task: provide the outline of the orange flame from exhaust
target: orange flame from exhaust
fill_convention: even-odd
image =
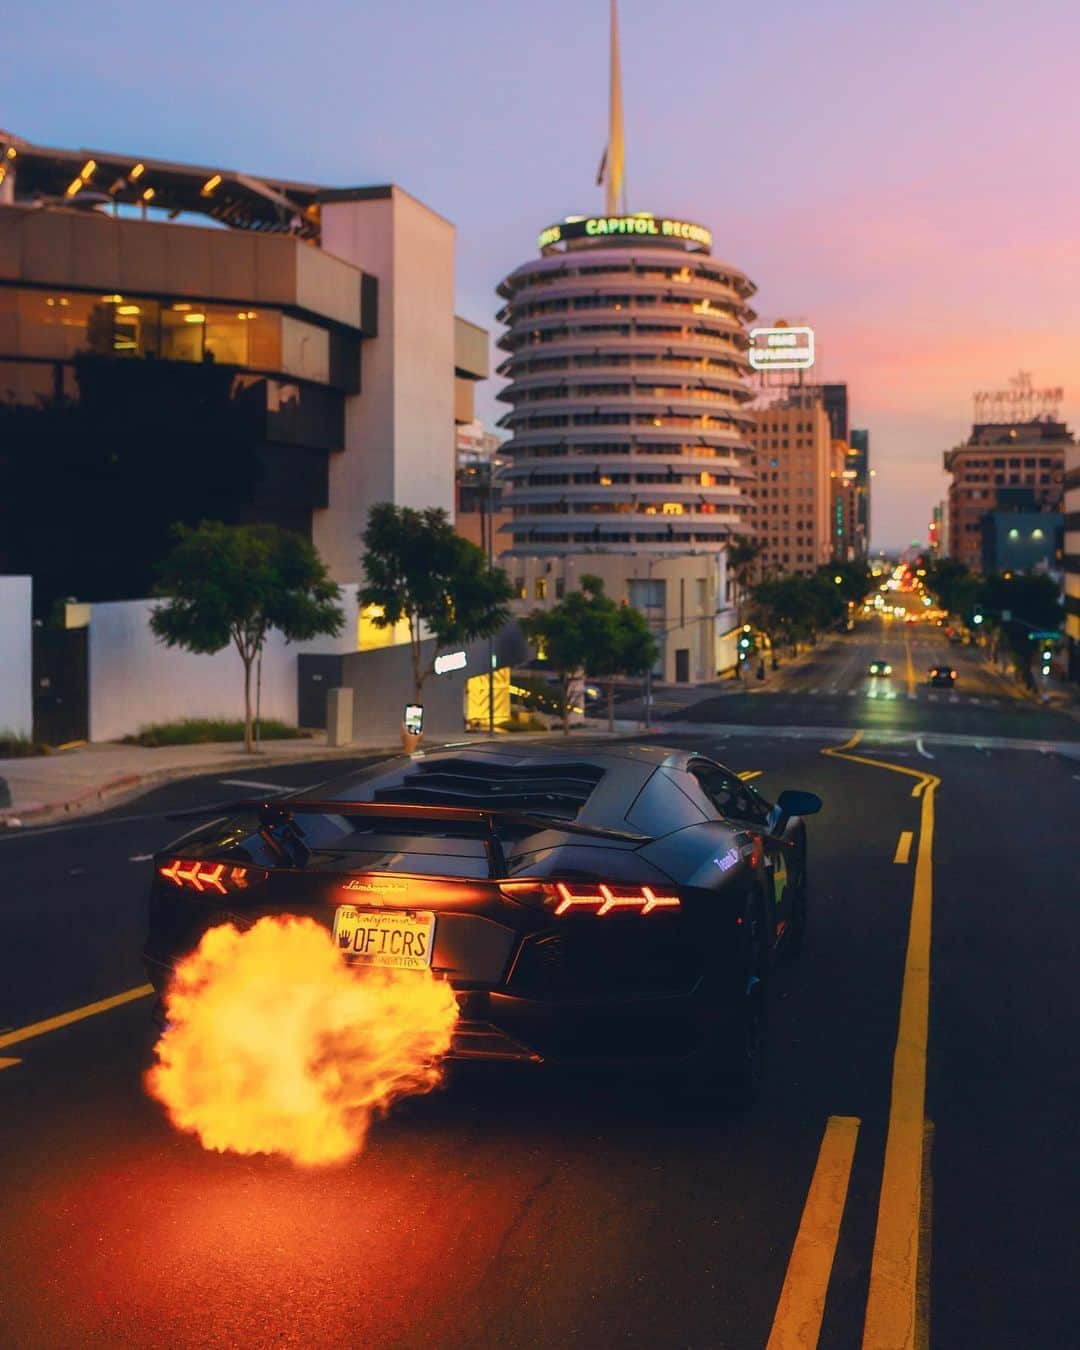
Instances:
[[[176,1128],[196,1134],[206,1149],[246,1154],[279,1153],[303,1165],[339,1163],[361,1151],[372,1116],[402,1096],[430,1091],[441,1079],[438,1061],[449,1048],[458,1010],[451,986],[424,971],[349,966],[343,959],[328,931],[310,919],[267,917],[242,932],[229,923],[207,931],[195,952],[179,964],[164,999],[168,1026],[156,1046],[156,1061],[146,1079],[149,1093],[163,1103]]]

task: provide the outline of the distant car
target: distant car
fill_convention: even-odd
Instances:
[[[956,670],[948,667],[940,666],[934,666],[929,673],[928,682],[931,687],[942,687],[951,688],[955,685],[957,674]]]
[[[871,676],[880,676],[884,677],[891,676],[892,672],[892,667],[890,663],[882,659],[878,659],[871,662],[868,668],[868,674]]]
[[[545,1064],[666,1066],[683,1075],[695,1093],[742,1103],[752,1097],[761,1069],[764,1000],[768,973],[781,953],[799,951],[807,922],[807,816],[821,809],[819,796],[787,790],[772,801],[706,754],[651,745],[596,747],[538,744],[480,746],[391,759],[322,786],[317,797],[254,798],[207,808],[213,819],[155,855],[145,960],[157,992],[210,927],[229,921],[244,929],[264,915],[306,915],[332,933],[345,961],[434,972],[455,990],[461,1012],[449,1058]]]
[[[955,630],[949,630],[947,634],[950,645],[963,645],[963,635]]]

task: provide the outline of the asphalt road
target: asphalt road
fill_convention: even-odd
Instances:
[[[827,729],[812,740],[716,729],[693,739],[771,794],[793,785],[820,792],[826,807],[811,823],[811,929],[804,957],[777,970],[771,993],[769,1070],[761,1102],[746,1115],[689,1109],[650,1083],[493,1072],[401,1106],[374,1128],[368,1150],[349,1167],[311,1173],[274,1159],[216,1156],[173,1130],[140,1085],[150,1046],[145,998],[5,1047],[0,1066],[0,1345],[16,1347],[148,1346],[766,1346],[814,1345],[814,1299],[826,1297],[818,1344],[827,1347],[907,1344],[903,1316],[863,1342],[874,1309],[914,1306],[915,1344],[967,1348],[1076,1346],[1079,1320],[1075,1121],[1080,1092],[1074,1036],[1080,1023],[1075,828],[1080,801],[1080,763],[1064,754],[883,743],[864,684],[849,716],[866,730],[858,741]],[[104,817],[0,838],[0,1029],[17,1028],[138,986],[148,855],[179,831],[162,813],[237,792],[215,778],[178,783]],[[932,941],[925,1115],[918,1097],[918,943]],[[894,708],[948,727],[961,705],[906,698],[902,661]],[[255,771],[244,777],[280,785],[312,784],[338,764]],[[919,1261],[896,1273],[887,1246],[910,1220]],[[835,1147],[840,1138],[856,1144],[846,1193]],[[861,638],[854,639],[845,678],[858,685]],[[999,727],[999,709],[979,707],[984,735]]]
[[[808,659],[789,669],[785,662],[760,685],[754,677],[711,686],[712,698],[685,704],[683,691],[667,691],[658,697],[658,720],[764,725],[828,726],[1045,739],[1080,737],[1080,723],[1040,703],[1011,680],[995,673],[979,648],[949,644],[942,629],[931,624],[875,619],[860,621],[851,635],[829,637]],[[929,687],[928,670],[938,663],[958,671],[953,689]],[[869,665],[876,659],[892,664],[891,677],[870,676]]]

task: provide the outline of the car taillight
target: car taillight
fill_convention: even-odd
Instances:
[[[253,868],[225,863],[176,858],[158,868],[158,874],[178,887],[190,889],[200,893],[222,894],[245,890],[254,882],[264,880],[268,874],[264,869]]]
[[[519,903],[551,909],[557,917],[571,913],[588,913],[602,918],[618,911],[646,915],[661,911],[675,911],[681,907],[680,897],[665,888],[601,883],[565,882],[523,882],[502,882],[500,888],[503,894]]]

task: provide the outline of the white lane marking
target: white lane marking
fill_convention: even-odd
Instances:
[[[917,736],[915,742],[918,753],[922,756],[931,760],[936,758],[933,754],[926,750],[924,745],[922,736]]]
[[[949,700],[948,700],[950,704],[955,704],[959,702],[959,698],[957,694],[954,693],[949,695]]]
[[[858,692],[856,689],[852,689],[848,691],[848,697],[855,697]]]
[[[917,699],[917,693],[909,691],[907,695],[909,700],[914,701]]]
[[[929,692],[927,696],[929,702],[937,703],[939,697],[935,692]]]
[[[129,857],[128,861],[134,863],[147,861],[152,859],[154,855],[152,854],[142,854],[140,855],[133,855]]]
[[[261,790],[280,791],[303,791],[307,785],[299,787],[251,780],[229,779],[218,780],[222,785],[243,787]]]
[[[808,693],[812,695],[819,693],[819,687],[814,687],[809,689]]]

